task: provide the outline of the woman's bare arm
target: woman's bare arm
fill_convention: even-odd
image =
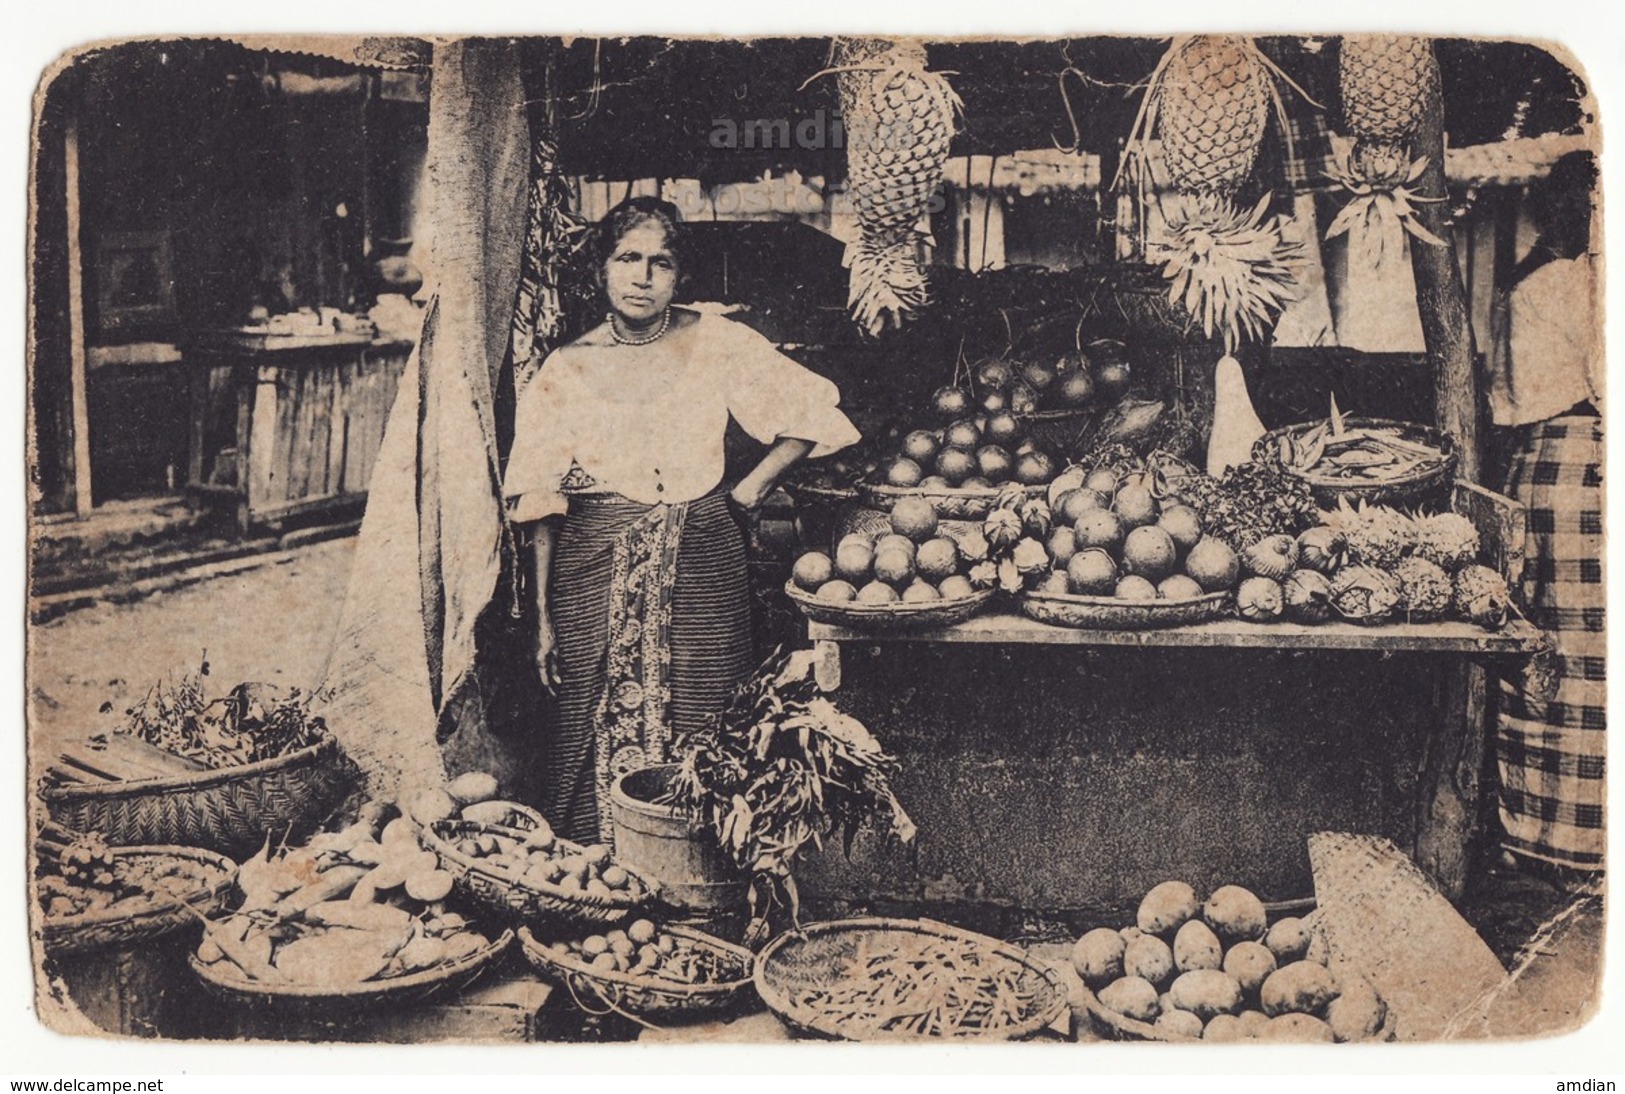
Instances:
[[[558,526],[557,519],[548,518],[531,525],[534,547],[534,577],[533,586],[538,605],[538,628],[535,658],[541,682],[550,690],[557,687],[561,680],[556,647],[556,639],[550,612],[549,589],[552,561]]]
[[[813,442],[799,438],[785,437],[775,442],[762,459],[733,489],[732,498],[736,504],[748,510],[754,510],[762,504],[783,476],[814,448]]]

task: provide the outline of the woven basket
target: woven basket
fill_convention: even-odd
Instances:
[[[332,736],[323,733],[317,743],[271,760],[190,774],[95,784],[42,787],[39,792],[54,822],[76,831],[101,833],[111,846],[172,845],[204,848],[241,861],[261,848],[269,833],[296,842],[316,831],[354,788],[356,772]]]
[[[950,626],[968,619],[988,603],[994,593],[992,589],[978,590],[968,597],[919,603],[896,603],[875,605],[847,602],[838,604],[820,600],[791,581],[785,584],[786,595],[810,620],[858,630],[887,632],[930,629]]]
[[[999,487],[925,489],[918,487],[900,487],[866,484],[859,487],[860,493],[867,504],[876,509],[890,512],[898,501],[906,497],[922,497],[931,502],[940,518],[948,520],[982,520],[991,512],[1000,492]],[[1047,485],[1026,486],[1028,496],[1043,497],[1047,491]]]
[[[756,959],[755,984],[763,1001],[793,1032],[823,1039],[909,1041],[945,1039],[901,1033],[870,1034],[849,1028],[840,1018],[802,1007],[792,1000],[791,991],[835,984],[843,980],[858,951],[859,939],[865,936],[869,950],[880,952],[907,935],[925,935],[973,944],[1020,967],[1022,985],[1034,991],[1034,999],[1020,1022],[992,1031],[973,1030],[956,1035],[955,1040],[1009,1041],[1031,1039],[1066,1013],[1067,993],[1057,975],[1037,962],[1019,948],[994,939],[930,921],[874,918],[820,923],[782,935],[767,946]]]
[[[1085,985],[1080,987],[1081,999],[1092,1029],[1100,1036],[1111,1040],[1126,1041],[1151,1041],[1173,1043],[1200,1043],[1202,1039],[1172,1032],[1149,1023],[1127,1017],[1104,1006],[1092,990]],[[1390,1042],[1395,1040],[1398,1019],[1390,1007],[1382,1027],[1371,1041]]]
[[[566,988],[584,1011],[600,1008],[646,1022],[685,1020],[722,1015],[741,1009],[753,998],[754,955],[750,951],[687,927],[669,926],[662,929],[669,935],[687,940],[737,964],[738,978],[719,983],[684,984],[655,977],[597,970],[575,959],[555,952],[524,927],[518,931],[520,951],[543,978]]]
[[[230,895],[237,866],[224,856],[195,848],[172,846],[144,846],[112,848],[113,857],[123,860],[158,859],[189,861],[203,868],[212,877],[196,891],[177,899],[154,894],[149,901],[117,909],[108,909],[67,917],[41,919],[40,935],[46,950],[53,954],[75,954],[107,949],[130,949],[136,945],[198,924],[200,917],[207,917],[222,908]]]
[[[1447,499],[1457,463],[1456,447],[1453,438],[1440,430],[1418,423],[1395,420],[1353,417],[1344,419],[1347,428],[1395,429],[1403,439],[1427,445],[1440,451],[1442,458],[1431,464],[1425,464],[1406,475],[1389,480],[1367,483],[1296,471],[1290,471],[1309,485],[1317,503],[1324,509],[1336,508],[1340,499],[1345,499],[1352,505],[1362,501],[1372,504],[1412,506],[1426,500]],[[1278,428],[1264,435],[1255,445],[1253,450],[1255,459],[1277,450],[1281,436],[1305,434],[1322,422],[1304,422]]]
[[[1019,601],[1022,612],[1030,618],[1049,624],[1073,628],[1115,630],[1144,630],[1195,624],[1219,618],[1228,613],[1232,594],[1228,592],[1211,593],[1201,597],[1179,600],[1133,601],[1112,597],[1036,592],[1026,592]]]
[[[227,960],[204,965],[194,954],[190,959],[191,968],[210,992],[227,1001],[250,1008],[339,1009],[357,1011],[380,1006],[397,1007],[412,1005],[468,987],[503,954],[515,937],[510,929],[489,944],[460,958],[429,969],[398,977],[347,985],[343,987],[275,983],[250,979]]]
[[[641,874],[622,865],[632,879],[628,890],[611,898],[526,882],[506,872],[493,869],[482,861],[459,852],[454,844],[463,837],[490,834],[522,839],[529,826],[512,828],[452,820],[437,823],[421,831],[423,845],[438,856],[442,868],[453,874],[458,890],[475,903],[506,920],[523,923],[584,924],[610,925],[621,922],[634,911],[653,901],[659,886]],[[558,845],[569,851],[579,852],[583,847],[559,838]]]

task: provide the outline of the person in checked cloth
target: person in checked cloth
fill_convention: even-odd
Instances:
[[[1602,871],[1604,846],[1605,673],[1602,394],[1603,351],[1598,272],[1592,228],[1592,206],[1597,176],[1593,155],[1580,151],[1558,159],[1548,178],[1530,188],[1528,209],[1539,234],[1530,252],[1515,265],[1497,297],[1491,349],[1491,402],[1496,424],[1512,429],[1512,454],[1505,492],[1527,505],[1529,522],[1522,593],[1533,622],[1547,631],[1555,646],[1558,682],[1555,697],[1544,700],[1509,680],[1502,682],[1496,739],[1503,849],[1516,861],[1571,884]]]
[[[534,658],[543,684],[558,695],[558,719],[540,744],[542,809],[561,835],[591,842],[609,835],[609,786],[625,771],[667,760],[673,736],[700,727],[753,669],[744,530],[777,482],[799,459],[828,455],[861,439],[841,409],[837,386],[779,353],[763,336],[732,320],[673,306],[685,261],[676,208],[655,199],[635,196],[613,208],[595,228],[595,269],[609,309],[602,323],[549,355],[518,396],[513,444],[503,484],[511,522],[533,531],[539,620]],[[724,484],[724,436],[730,418],[768,450],[753,469],[730,487]]]

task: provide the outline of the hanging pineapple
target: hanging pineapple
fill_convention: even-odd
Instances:
[[[1208,336],[1221,335],[1227,353],[1233,353],[1243,338],[1262,338],[1272,320],[1294,296],[1294,271],[1302,246],[1284,239],[1278,217],[1268,215],[1269,195],[1249,210],[1237,208],[1234,197],[1254,167],[1272,106],[1285,132],[1284,111],[1275,82],[1279,71],[1247,36],[1198,35],[1175,38],[1152,76],[1130,138],[1124,165],[1138,180],[1142,208],[1149,175],[1148,143],[1154,136],[1160,140],[1162,158],[1177,196],[1165,209],[1165,229],[1160,238],[1146,241],[1148,256],[1162,265],[1172,303],[1183,308]]]
[[[1337,181],[1354,196],[1327,228],[1327,239],[1348,232],[1357,222],[1373,232],[1379,266],[1387,255],[1399,253],[1407,233],[1435,247],[1446,243],[1417,222],[1413,203],[1443,199],[1419,197],[1411,187],[1429,166],[1427,158],[1410,159],[1410,148],[1427,96],[1438,94],[1440,75],[1430,38],[1402,35],[1373,35],[1343,38],[1339,62],[1339,85],[1345,129],[1355,138],[1347,163],[1336,172]]]
[[[835,44],[834,63],[846,136],[849,188],[862,232],[848,248],[844,263],[850,268],[849,305],[857,322],[872,335],[879,335],[889,323],[899,325],[927,302],[926,278],[918,259],[918,246],[930,237],[920,226],[947,159],[959,99],[942,75],[927,71],[923,43],[840,38]]]

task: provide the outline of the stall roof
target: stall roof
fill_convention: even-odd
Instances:
[[[797,169],[808,175],[841,175],[841,150],[833,145],[831,124],[838,114],[833,76],[816,77],[828,64],[829,39],[696,40],[636,37],[617,39],[530,40],[560,49],[557,82],[564,128],[562,153],[571,172],[597,178],[695,177],[705,181],[738,181],[771,169]],[[927,43],[931,66],[947,73],[966,106],[952,150],[955,155],[1000,155],[1076,144],[1086,151],[1111,154],[1130,128],[1142,84],[1166,46],[1164,41],[1140,36],[1022,41],[948,41]],[[1520,42],[1441,39],[1438,47],[1451,141],[1456,146],[1488,144],[1512,137],[1575,132],[1586,123],[1581,77],[1540,46]],[[1335,39],[1278,36],[1260,39],[1265,49],[1317,104],[1335,102]],[[1294,112],[1314,112],[1310,102],[1289,90],[1285,93]],[[728,147],[729,126],[739,139]]]

